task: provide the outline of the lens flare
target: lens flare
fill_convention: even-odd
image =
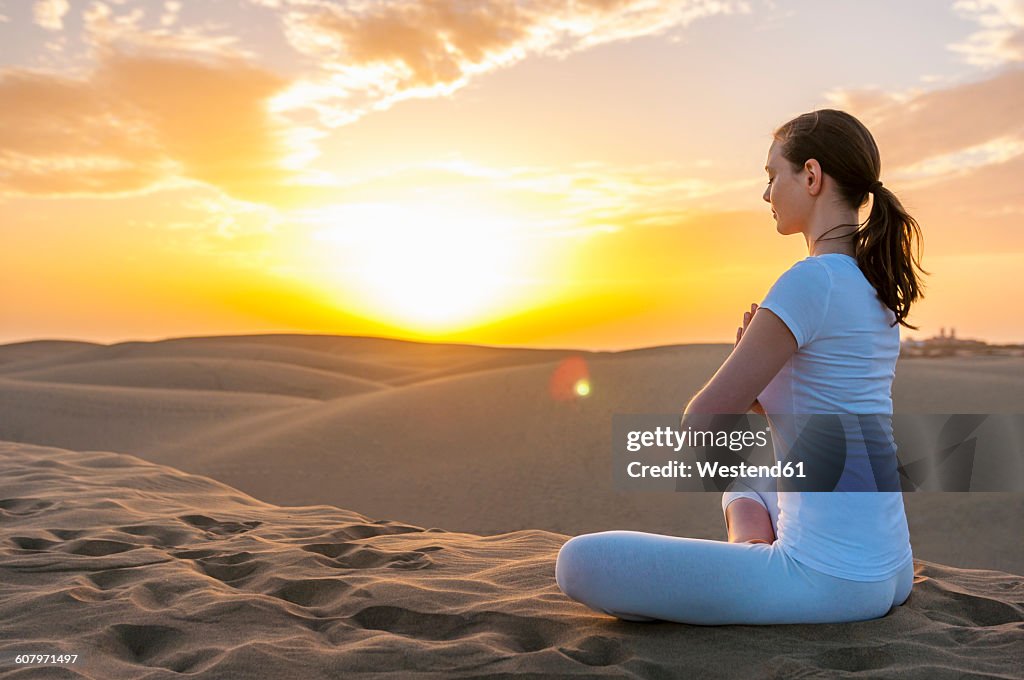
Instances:
[[[549,384],[549,392],[552,399],[559,401],[573,401],[590,393],[590,384],[589,373],[586,361],[581,356],[571,356],[561,361],[552,373]]]

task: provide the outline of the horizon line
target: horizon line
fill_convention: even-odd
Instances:
[[[620,347],[612,349],[598,349],[579,347],[551,346],[505,345],[459,341],[431,340],[414,339],[390,336],[328,333],[317,333],[286,331],[269,332],[171,336],[152,339],[127,338],[106,342],[78,338],[58,337],[38,337],[0,342],[0,348],[22,344],[51,342],[58,343],[62,342],[77,343],[108,347],[130,343],[156,343],[178,340],[286,336],[299,337],[328,337],[373,340],[422,344],[491,348],[496,349],[524,349],[544,351],[558,351],[595,353],[620,352],[674,347],[720,345],[734,345],[735,341],[721,341],[687,342]],[[954,339],[961,341],[979,341],[991,347],[1017,347],[1024,346],[1024,341],[992,344],[985,340],[963,337]],[[932,339],[940,339],[939,335],[929,338],[916,339],[911,337],[902,338],[900,344],[908,342],[922,342]]]
[[[544,351],[558,351],[594,353],[621,352],[672,347],[735,344],[731,341],[711,342],[690,342],[634,346],[611,349],[589,349],[581,347],[511,345],[500,345],[459,341],[429,340],[422,340],[389,336],[381,336],[349,334],[289,332],[265,332],[255,333],[196,335],[172,336],[153,339],[128,338],[109,342],[63,337],[38,337],[0,342],[0,348],[16,345],[49,342],[58,343],[62,342],[79,343],[107,347],[130,343],[155,343],[179,340],[284,336],[301,337],[328,337],[373,340],[422,344],[475,347],[482,347],[496,349],[522,349]]]

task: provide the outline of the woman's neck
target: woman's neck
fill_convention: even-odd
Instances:
[[[817,204],[808,221],[810,227],[804,232],[809,255],[814,256],[832,253],[840,253],[854,257],[854,248],[852,235],[859,227],[858,212],[835,204],[822,201]]]
[[[833,253],[839,253],[854,257],[853,233],[857,231],[859,225],[855,216],[847,216],[847,219],[837,218],[825,226],[812,230],[805,237],[807,244],[809,256],[815,256]]]
[[[824,242],[820,242],[809,250],[809,256],[818,256],[828,254],[837,253],[847,255],[851,257],[855,257],[854,247],[851,240],[844,239],[843,241],[824,246]]]

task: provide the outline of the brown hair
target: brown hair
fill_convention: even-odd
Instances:
[[[923,296],[923,282],[915,272],[914,267],[927,274],[919,265],[921,234],[919,225],[906,211],[896,196],[878,181],[881,165],[879,152],[873,136],[860,121],[848,113],[833,109],[822,109],[801,115],[779,127],[772,135],[781,146],[781,154],[792,166],[795,172],[800,172],[808,159],[816,159],[824,172],[832,178],[843,201],[851,208],[858,209],[866,203],[868,194],[873,193],[873,204],[866,222],[853,233],[854,252],[859,268],[875,289],[879,298],[896,316],[893,326],[899,323],[911,329],[918,328],[905,322],[912,303]],[[911,252],[911,245],[916,235],[917,260]]]

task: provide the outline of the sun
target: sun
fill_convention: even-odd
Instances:
[[[449,331],[501,316],[517,297],[517,281],[527,263],[516,220],[472,206],[462,206],[457,210],[432,204],[398,204],[364,203],[336,206],[318,214],[319,224],[330,223],[313,231],[311,238],[323,277],[346,309],[380,321],[390,322],[424,332]]]

